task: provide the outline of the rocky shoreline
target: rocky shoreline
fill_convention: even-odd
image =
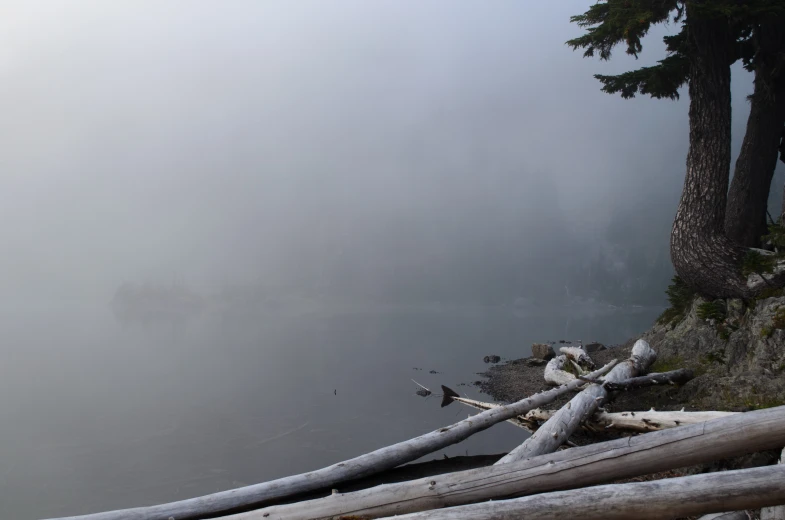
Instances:
[[[662,372],[679,368],[691,368],[697,376],[682,387],[647,388],[620,393],[609,406],[613,410],[639,411],[653,408],[660,410],[704,410],[745,411],[785,404],[785,324],[781,321],[785,310],[785,295],[760,300],[746,305],[740,300],[710,302],[696,297],[680,320],[657,324],[641,335],[659,355],[652,371]],[[512,402],[549,388],[543,378],[544,360],[531,357],[514,360],[492,367],[482,375],[486,378],[478,383],[479,389],[497,401]],[[636,339],[632,338],[624,344],[590,353],[598,367],[612,359],[626,360]],[[554,403],[554,409],[567,402],[569,395]],[[707,308],[718,311],[707,316]]]

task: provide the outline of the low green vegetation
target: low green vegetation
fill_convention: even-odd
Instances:
[[[774,297],[780,297],[785,296],[785,288],[776,288],[768,287],[764,289],[756,296],[755,300],[761,300]]]
[[[742,261],[741,272],[745,277],[754,274],[760,275],[772,272],[776,264],[776,260],[774,255],[765,255],[755,250],[750,249],[746,253]]]
[[[769,233],[762,237],[763,242],[770,244],[777,250],[780,252],[785,252],[785,225],[779,224],[771,224],[768,229]]]
[[[772,326],[777,329],[785,329],[785,307],[779,307],[774,316],[772,320]]]
[[[710,320],[723,321],[726,317],[726,308],[725,303],[721,300],[714,300],[716,301],[706,302],[698,305],[697,312],[698,317],[703,320]]]
[[[666,290],[666,295],[671,306],[663,312],[658,319],[657,322],[661,324],[666,324],[677,323],[684,319],[696,295],[695,291],[685,283],[678,276],[674,276],[671,283]]]
[[[723,365],[726,364],[725,352],[722,350],[716,350],[708,353],[705,357],[705,361],[710,364],[719,364]]]
[[[685,362],[683,358],[679,356],[674,356],[674,357],[658,359],[655,362],[651,367],[650,372],[654,372],[658,373],[667,372],[680,369],[685,367]]]

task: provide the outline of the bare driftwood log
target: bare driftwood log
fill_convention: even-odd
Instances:
[[[599,411],[581,424],[583,428],[593,431],[601,431],[609,429],[637,432],[645,432],[654,431],[686,425],[699,423],[735,414],[738,412],[707,411],[695,412],[675,411],[657,411],[652,410],[644,412],[621,412],[611,413]],[[531,432],[537,431],[539,424],[545,422],[559,411],[553,410],[534,409],[523,416],[519,416],[506,421]],[[477,409],[486,410],[502,405],[462,397],[449,387],[442,385],[443,395],[442,406],[446,406],[453,402],[458,402]],[[568,441],[568,445],[573,444]]]
[[[68,518],[64,520],[166,520],[170,517],[180,520],[188,520],[230,513],[241,508],[247,509],[274,500],[332,486],[341,482],[374,474],[412,461],[445,447],[459,442],[498,423],[526,413],[532,409],[546,404],[586,383],[576,380],[566,385],[543,392],[512,404],[490,409],[454,424],[406,441],[401,442],[321,469],[272,481],[161,505],[119,510]],[[614,365],[614,360],[591,375],[596,377],[605,373]]]
[[[550,360],[546,366],[544,372],[544,378],[546,382],[552,385],[561,385],[573,380],[578,376],[584,376],[590,370],[594,368],[594,363],[588,355],[582,348],[576,347],[563,347],[559,349],[562,354]]]
[[[441,386],[443,393],[441,407],[447,406],[453,402],[458,402],[476,409],[483,410],[488,410],[504,406],[500,404],[485,402],[462,397],[457,392],[443,385]],[[536,424],[525,420],[524,416],[516,416],[506,421],[532,433],[536,428]]]
[[[594,362],[583,348],[579,347],[570,347],[561,347],[560,352],[565,355],[566,355],[569,360],[578,366],[577,368],[582,371],[588,371],[586,370],[595,368]]]
[[[785,444],[785,406],[738,414],[707,422],[579,447],[515,462],[381,486],[351,493],[336,493],[326,498],[267,508],[230,517],[234,520],[291,520],[317,518],[337,518],[343,515],[374,518],[474,503],[494,499],[528,495],[566,489],[574,489],[765,450],[778,448]],[[722,510],[733,508],[725,505]]]
[[[562,385],[575,380],[577,376],[568,370],[574,370],[569,361],[566,355],[560,355],[550,360],[547,364],[544,370],[544,378],[547,383],[553,385]]]
[[[543,494],[510,500],[495,501],[399,516],[397,520],[509,520],[523,518],[530,520],[554,520],[577,516],[582,520],[650,520],[699,514],[731,508],[750,509],[785,502],[785,469],[776,465],[749,469],[701,474],[692,476],[637,483],[607,485],[581,489]]]
[[[746,511],[734,511],[730,512],[714,513],[702,516],[697,520],[750,520],[750,516],[748,515]]]
[[[785,500],[774,507],[766,507],[761,510],[761,520],[785,520]],[[782,451],[779,463],[780,467],[781,466],[785,465],[785,447]],[[785,214],[785,208],[784,211]]]
[[[587,419],[581,426],[594,431],[600,431],[609,429],[639,432],[656,431],[686,425],[699,423],[736,414],[736,412],[706,411],[702,412],[668,411],[657,411],[651,410],[644,412],[621,412],[611,413],[599,411]],[[532,422],[543,422],[552,418],[559,410],[546,410],[536,409],[527,413],[523,418],[526,423],[531,425]]]
[[[604,399],[608,397],[608,392],[603,386],[592,384],[574,397],[530,437],[495,464],[499,465],[556,451],[580,426],[582,422],[593,415]],[[656,360],[656,354],[646,341],[639,339],[634,345],[629,359],[615,366],[605,377],[605,381],[616,382],[631,378],[646,370]]]
[[[579,375],[579,379],[591,383],[604,385],[607,390],[612,391],[629,390],[643,387],[659,385],[669,385],[684,384],[694,377],[693,371],[689,369],[680,369],[663,373],[652,373],[642,376],[631,378],[623,381],[613,382],[602,379],[594,379]]]

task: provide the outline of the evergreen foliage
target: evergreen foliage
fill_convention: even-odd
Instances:
[[[754,274],[761,275],[765,273],[771,273],[775,265],[775,255],[765,255],[754,249],[750,249],[746,253],[743,259],[741,269],[742,275],[747,276]]]
[[[686,315],[696,295],[695,291],[685,283],[678,276],[674,276],[671,283],[666,290],[666,294],[670,305],[657,320],[659,324],[666,324],[681,321]]]
[[[726,316],[726,311],[724,302],[721,300],[716,300],[711,302],[705,302],[697,306],[697,317],[703,320],[708,320],[723,321]]]
[[[645,67],[617,75],[594,75],[602,84],[602,91],[609,93],[620,93],[623,98],[632,98],[637,94],[648,95],[655,98],[679,99],[678,89],[688,82],[689,60],[692,53],[688,43],[689,21],[684,14],[689,3],[691,16],[699,16],[707,18],[726,17],[732,25],[734,40],[727,43],[733,48],[733,60],[742,60],[748,70],[754,70],[756,58],[754,31],[755,24],[774,16],[785,17],[785,2],[777,0],[715,0],[711,1],[667,0],[600,0],[584,14],[571,17],[571,21],[586,30],[585,34],[566,43],[575,50],[584,48],[584,57],[599,56],[603,61],[611,58],[613,48],[622,43],[626,46],[626,53],[637,57],[642,50],[641,40],[656,23],[681,23],[681,32],[663,38],[666,48],[666,57],[653,66]]]
[[[771,224],[768,229],[770,232],[762,237],[763,243],[771,244],[778,252],[785,253],[785,225],[781,224]]]

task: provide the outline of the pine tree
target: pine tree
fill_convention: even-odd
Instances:
[[[672,21],[681,25],[680,33],[665,38],[667,56],[657,64],[615,76],[595,76],[602,82],[604,91],[628,98],[640,93],[659,98],[678,99],[678,89],[687,82],[690,99],[689,119],[690,131],[685,184],[671,234],[671,259],[680,278],[703,294],[716,297],[747,297],[753,295],[760,287],[749,287],[740,267],[747,250],[727,237],[725,231],[731,137],[730,65],[741,58],[749,68],[763,67],[760,52],[759,27],[763,24],[781,24],[785,19],[785,0],[605,0],[593,5],[585,14],[573,17],[572,21],[586,29],[586,34],[567,43],[575,49],[584,48],[586,57],[598,54],[601,59],[610,59],[612,50],[619,44],[626,44],[626,53],[637,56],[642,49],[641,40],[654,24]],[[742,167],[743,174],[761,176],[760,167]],[[757,138],[770,138],[772,134],[755,125]],[[747,201],[740,204],[744,211],[752,211],[753,205]],[[768,283],[785,283],[784,277]],[[754,154],[750,153],[745,161],[752,161]]]

